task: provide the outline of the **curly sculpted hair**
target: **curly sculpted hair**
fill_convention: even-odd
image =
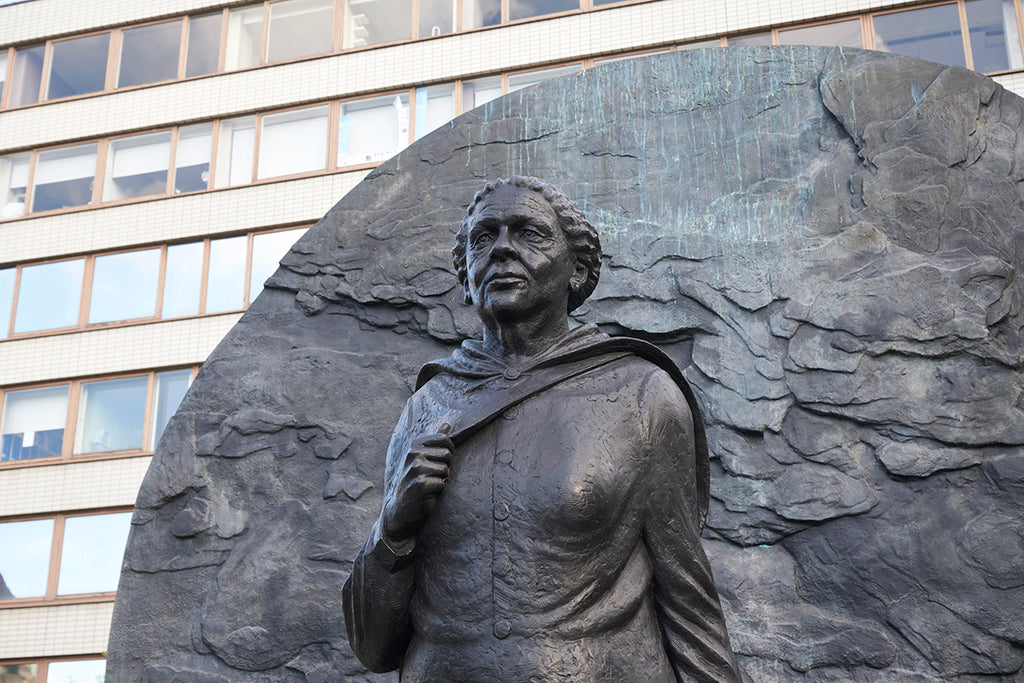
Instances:
[[[460,282],[465,290],[468,284],[466,255],[470,222],[478,206],[487,196],[506,185],[539,193],[551,206],[567,239],[571,255],[576,263],[584,264],[587,276],[583,284],[571,290],[568,302],[568,312],[575,310],[592,294],[598,282],[601,264],[601,247],[597,231],[577,206],[560,190],[538,178],[527,176],[513,176],[506,179],[498,179],[485,185],[474,197],[468,208],[452,248],[453,264]]]

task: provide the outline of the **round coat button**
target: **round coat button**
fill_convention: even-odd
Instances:
[[[495,623],[493,629],[494,634],[498,639],[503,639],[509,636],[511,632],[511,623],[505,620],[502,620]]]
[[[500,521],[504,520],[508,518],[510,514],[510,510],[509,506],[505,503],[497,503],[494,507],[493,512],[494,518]]]
[[[507,367],[503,373],[504,378],[508,380],[514,380],[520,377],[521,373],[518,369],[511,367]]]
[[[497,453],[497,460],[500,464],[505,465],[511,465],[513,457],[512,451],[508,449],[503,449]]]

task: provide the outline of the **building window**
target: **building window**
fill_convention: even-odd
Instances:
[[[279,62],[314,55],[332,52],[333,16],[334,0],[283,0],[270,5],[268,34],[267,39],[267,62]]]
[[[68,407],[69,384],[11,391],[4,393],[3,416],[0,428],[2,435],[2,462],[27,460],[50,457],[58,457],[62,454]]]
[[[185,78],[215,73],[218,69],[222,19],[222,14],[218,12],[210,14],[189,18],[187,26],[188,33],[186,56]]]
[[[76,326],[79,321],[79,311],[85,260],[82,258],[21,267],[13,332],[16,334]]]
[[[151,451],[160,438],[167,423],[179,405],[191,381],[192,369],[179,369],[120,377],[73,381],[47,386],[13,389],[3,392],[0,417],[2,444],[0,463],[13,464],[45,458],[64,458],[115,453],[132,454]],[[70,419],[73,431],[65,438]]]
[[[463,0],[462,23],[463,30],[493,26],[501,24],[501,0]]]
[[[104,33],[55,42],[52,47],[46,99],[50,100],[104,90],[107,68],[110,34]]]
[[[245,236],[211,240],[210,246],[205,309],[208,314],[242,309],[244,305],[244,280],[247,240]]]
[[[576,64],[565,66],[517,73],[508,75],[508,92],[513,92],[521,89],[541,82],[547,80],[581,72],[581,65]]]
[[[443,35],[453,33],[456,26],[456,19],[457,3],[447,0],[419,0],[418,15],[418,37],[423,38]],[[463,0],[468,4],[471,0]]]
[[[858,48],[863,47],[861,24],[860,19],[851,19],[842,21],[783,30],[779,30],[779,44],[786,45],[805,45],[838,46]]]
[[[463,112],[469,111],[501,96],[502,92],[501,76],[494,76],[471,80],[463,81],[462,88],[462,108]]]
[[[258,175],[259,179],[326,169],[327,162],[328,107],[324,105],[316,107],[261,116],[261,124]]]
[[[6,51],[0,52],[0,102],[2,102],[6,78],[8,55]]]
[[[949,4],[876,15],[874,19],[875,48],[882,50],[950,65],[966,66],[957,4]]]
[[[127,87],[150,83],[175,79],[178,75],[178,65],[183,21],[178,20],[126,29],[121,33],[121,51],[117,83],[117,87]]]
[[[96,174],[97,142],[77,146],[47,150],[38,153],[33,186],[32,211],[41,211],[87,205],[91,203],[92,197],[93,181]]]
[[[12,107],[21,106],[36,103],[39,99],[45,50],[45,46],[41,45],[15,50],[14,55],[12,78],[7,106]]]
[[[161,249],[148,249],[95,257],[93,271],[88,323],[93,324],[140,318],[155,317],[161,256]]]
[[[196,315],[200,312],[200,298],[202,287],[203,262],[205,249],[202,242],[168,246],[167,251],[161,315],[165,318],[172,318]]]
[[[387,159],[408,145],[409,127],[409,100],[407,92],[399,94],[342,102],[340,114],[337,163],[339,167],[369,163],[377,163]]]
[[[455,85],[441,85],[416,89],[415,124],[415,138],[418,139],[442,125],[450,121],[456,116],[455,101]]]
[[[407,0],[345,0],[344,11],[343,48],[356,48],[390,42],[410,39],[412,27],[411,3]]]
[[[130,525],[131,511],[121,511],[110,513],[75,515],[60,515],[39,519],[0,522],[0,545],[5,551],[0,557],[0,607],[16,607],[10,601],[33,600],[53,600],[77,596],[113,593],[116,589]]]
[[[230,70],[246,68],[259,65],[262,43],[263,15],[263,5],[235,9],[230,11],[228,17],[228,28],[225,49],[225,69]]]
[[[220,122],[215,186],[221,187],[248,184],[252,182],[253,175],[256,116],[247,116]]]
[[[62,659],[37,660],[26,662],[0,663],[0,683],[102,683],[105,675],[106,660],[102,658],[79,659]]]
[[[1013,0],[969,0],[965,3],[968,32],[972,57],[972,68],[977,71],[987,73],[1024,68],[1020,46],[1020,39]]]
[[[509,6],[509,19],[513,21],[551,14],[579,9],[579,0],[508,0]]]
[[[103,189],[103,201],[108,201],[163,194],[167,194],[167,181],[170,162],[171,132],[167,131],[117,139],[110,142],[107,157],[107,168]]]
[[[175,171],[174,194],[201,191],[209,188],[213,124],[200,124],[179,129],[175,155]]]
[[[0,219],[6,219],[19,218],[25,214],[25,200],[28,182],[28,177],[30,162],[30,154],[25,153],[6,157],[0,157],[0,187],[4,188],[3,198],[0,202]]]

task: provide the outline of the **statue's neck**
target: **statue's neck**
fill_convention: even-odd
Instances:
[[[486,349],[496,356],[503,358],[511,365],[518,365],[524,360],[538,355],[547,350],[553,344],[568,333],[569,329],[567,317],[563,313],[554,320],[535,318],[528,320],[518,320],[499,323],[493,320],[492,325],[485,321],[483,336],[483,343]]]

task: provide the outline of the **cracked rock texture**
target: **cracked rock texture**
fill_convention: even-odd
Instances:
[[[685,368],[706,414],[713,458],[712,507],[705,537],[736,649],[754,679],[766,681],[1011,681],[1024,677],[1024,377],[1021,352],[1024,231],[1024,101],[977,73],[880,53],[795,47],[679,52],[612,64],[501,98],[440,128],[373,172],[295,245],[263,293],[211,356],[166,432],[140,492],[117,600],[109,657],[110,680],[159,682],[396,680],[367,674],[348,650],[338,596],[353,557],[378,512],[385,446],[418,367],[476,331],[476,317],[462,302],[448,251],[466,204],[485,180],[522,172],[546,178],[575,198],[600,230],[606,254],[601,284],[576,319],[656,341]]]

